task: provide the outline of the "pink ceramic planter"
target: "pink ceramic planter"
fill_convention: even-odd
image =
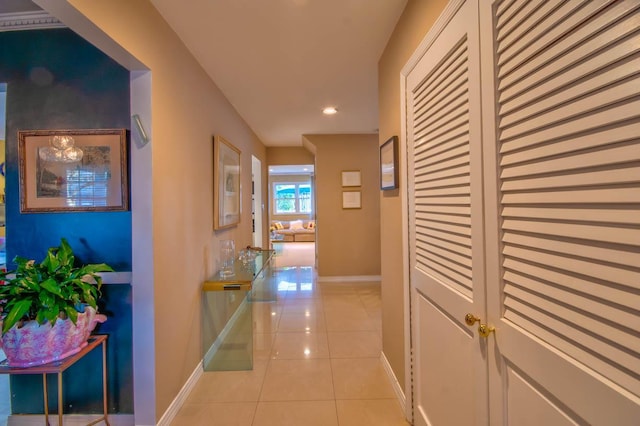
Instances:
[[[87,339],[98,322],[103,323],[106,319],[105,315],[97,314],[93,308],[87,307],[84,313],[79,313],[75,326],[70,320],[57,320],[53,328],[49,322],[39,326],[36,321],[29,321],[20,328],[15,326],[3,335],[0,341],[10,367],[27,367],[44,364],[63,359],[80,351],[87,343]]]

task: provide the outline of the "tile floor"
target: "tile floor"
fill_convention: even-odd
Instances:
[[[381,320],[379,283],[317,283],[313,267],[283,267],[276,270],[278,286],[276,302],[253,302],[254,369],[250,371],[205,372],[172,423],[173,426],[194,425],[233,426],[335,426],[407,426],[402,411],[381,361]]]

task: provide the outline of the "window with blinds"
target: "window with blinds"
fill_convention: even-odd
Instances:
[[[495,9],[498,87],[498,135],[504,286],[504,318],[630,391],[640,395],[640,16],[640,1],[580,1],[542,2],[502,1]]]

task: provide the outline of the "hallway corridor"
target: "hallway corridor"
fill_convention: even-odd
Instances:
[[[252,371],[207,372],[203,374],[174,420],[172,426],[202,425],[221,426],[288,426],[407,426],[403,414],[381,361],[381,319],[379,283],[317,283],[313,267],[281,267],[276,270],[278,285],[278,300],[274,302],[253,302],[254,366]]]

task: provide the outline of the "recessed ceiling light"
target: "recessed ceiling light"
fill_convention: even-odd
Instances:
[[[339,111],[334,107],[325,107],[322,112],[326,115],[332,115],[337,113]]]

